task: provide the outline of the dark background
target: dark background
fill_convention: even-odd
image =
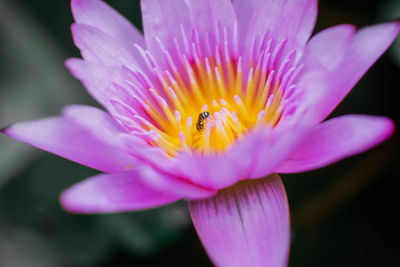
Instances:
[[[58,196],[62,189],[97,172],[50,154],[34,149],[4,136],[0,136],[0,266],[11,267],[26,267],[177,266],[212,266],[203,250],[190,221],[184,201],[158,209],[140,212],[109,215],[75,215],[64,212],[59,206]],[[398,130],[390,140],[366,153],[345,160],[320,170],[301,174],[283,176],[292,211],[292,237],[290,266],[400,266],[399,230],[400,184],[400,137]],[[21,121],[59,114],[60,109],[67,104],[78,103],[96,104],[87,95],[80,83],[73,79],[63,66],[64,59],[80,56],[73,44],[68,26],[73,22],[68,0],[0,0],[0,126]],[[400,109],[398,93],[400,89],[400,45],[398,41],[374,66],[341,104],[332,116],[351,113],[359,113],[390,116],[400,126]],[[320,1],[319,14],[316,31],[341,23],[350,23],[363,26],[400,17],[400,0],[327,0]],[[116,0],[108,2],[136,25],[141,28],[139,1]]]

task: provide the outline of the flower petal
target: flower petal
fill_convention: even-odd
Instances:
[[[115,142],[115,138],[118,133],[122,132],[108,115],[104,112],[95,108],[74,106],[76,107],[70,107],[65,111],[71,115],[63,117],[56,117],[21,123],[16,124],[2,130],[4,134],[39,148],[66,158],[76,162],[104,172],[110,172],[123,171],[127,169],[132,168],[135,163],[132,157],[127,153]],[[72,113],[80,117],[79,120],[91,121],[86,125],[77,123],[78,118],[75,121],[71,120]]]
[[[185,0],[189,9],[193,28],[199,33],[199,41],[204,53],[208,55],[214,55],[215,51],[215,45],[219,45],[221,49],[224,49],[224,41],[221,40],[224,33],[222,32],[226,29],[228,34],[233,35],[233,29],[237,23],[235,13],[232,4],[230,0],[205,0],[201,1],[195,0]],[[232,46],[232,42],[227,35],[228,46]],[[221,43],[217,44],[217,39]],[[209,49],[212,51],[207,51]]]
[[[187,177],[191,182],[202,186],[206,188],[210,188],[217,190],[236,183],[240,178],[244,178],[244,176],[240,176],[240,173],[238,169],[226,155],[204,156],[191,153],[181,153],[177,158],[175,165],[170,169],[175,173],[179,173],[180,176]]]
[[[277,127],[268,133],[267,131],[262,137],[253,153],[254,153],[252,165],[249,173],[247,177],[252,179],[256,178],[263,177],[273,172],[276,167],[284,161],[292,150],[303,140],[304,136],[308,133],[310,128],[303,125],[289,125],[285,126]]]
[[[282,181],[278,175],[273,174],[265,178],[249,181],[244,181],[230,188],[221,191],[213,197],[208,199],[189,202],[190,213],[197,232],[208,254],[215,264],[222,267],[228,266],[233,267],[251,266],[258,267],[265,266],[282,267],[287,265],[290,237],[290,228],[289,211],[286,194]]]
[[[233,7],[230,0],[205,0],[201,1],[193,0],[185,0],[189,9],[193,26],[201,33],[212,32],[215,26],[214,21],[217,20],[224,26],[233,26],[236,22],[236,16],[234,12]]]
[[[146,142],[139,138],[128,134],[119,134],[118,140],[132,156],[141,161],[141,164],[145,164],[149,165],[153,168],[163,172],[165,176],[153,176],[150,182],[152,183],[154,187],[170,185],[171,191],[188,199],[197,199],[211,196],[216,193],[216,190],[203,184],[196,184],[193,180],[189,180],[186,176],[181,175],[181,172],[177,171],[174,163],[181,162],[166,155],[165,152],[154,147],[150,147]]]
[[[314,28],[317,15],[317,0],[235,0],[233,3],[238,18],[240,35],[242,39],[246,38],[247,46],[256,37],[262,38],[267,31],[270,31],[273,38],[277,41],[281,41],[288,38],[287,46],[288,50],[300,50],[309,38]]]
[[[329,114],[347,94],[364,74],[369,69],[391,44],[396,37],[400,29],[400,22],[390,22],[371,26],[363,28],[353,35],[353,30],[351,26],[345,25],[338,26],[325,30],[313,37],[307,45],[304,61],[309,62],[319,62],[311,65],[299,83],[299,88],[304,88],[305,92],[305,97],[301,105],[310,111],[307,116],[308,120],[318,123],[328,116]]]
[[[120,81],[120,77],[116,69],[108,68],[98,64],[75,58],[71,58],[66,61],[65,64],[74,77],[80,80],[88,91],[88,93],[102,105],[108,109],[112,107],[110,100],[114,95],[115,91],[113,83],[123,83]]]
[[[254,178],[262,177],[272,172],[273,168],[266,166],[266,164],[259,164],[258,158],[260,158],[260,148],[268,150],[271,146],[267,138],[270,133],[270,129],[261,129],[246,135],[244,139],[239,141],[234,145],[224,154],[220,154],[207,156],[190,153],[181,153],[177,159],[173,171],[185,177],[187,177],[193,182],[207,188],[220,189],[231,186],[242,179],[251,178],[255,170],[259,173],[260,165],[262,165],[263,174]]]
[[[279,127],[273,130],[269,128],[261,129],[247,134],[244,139],[239,141],[235,144],[224,154],[207,155],[201,155],[189,152],[181,152],[174,161],[160,151],[155,149],[151,150],[147,148],[141,149],[141,145],[133,141],[131,136],[124,142],[132,154],[157,168],[179,177],[185,177],[193,184],[211,191],[219,190],[231,186],[242,179],[256,179],[267,175],[273,172],[276,167],[286,158],[289,153],[302,139],[308,131],[308,127],[290,125],[283,127]],[[189,200],[198,197],[188,195]]]
[[[108,67],[121,67],[124,65],[137,68],[139,65],[135,58],[140,58],[139,54],[132,44],[126,46],[123,42],[109,35],[94,27],[83,24],[76,23],[71,26],[75,44],[81,51],[82,57],[86,60]]]
[[[180,46],[183,47],[183,41],[182,30],[188,37],[190,32],[190,18],[188,9],[183,0],[142,0],[141,3],[143,22],[146,44],[152,55],[153,55],[161,62],[164,57],[162,49],[160,49],[160,45],[157,40],[157,37],[165,49],[168,50],[173,58],[177,58],[174,39],[175,39]]]
[[[337,25],[324,30],[315,35],[307,44],[305,50],[304,59],[303,61],[308,69],[317,70],[321,68],[325,70],[333,70],[337,68],[339,64],[343,61],[347,47],[349,46],[356,31],[356,26],[347,24],[343,24],[341,25]]]
[[[83,213],[98,213],[117,212],[137,210],[153,208],[158,206],[167,204],[178,200],[180,197],[169,192],[169,188],[160,188],[156,189],[150,186],[145,182],[148,177],[145,169],[138,169],[129,172],[110,174],[102,174],[92,177],[74,185],[62,193],[61,199],[61,203],[64,208],[70,212]],[[163,175],[152,171],[150,175]]]
[[[176,180],[172,179],[167,183],[176,183],[176,191],[190,199],[195,199],[209,196],[215,193],[217,190],[236,183],[239,179],[245,176],[240,176],[241,172],[235,166],[231,160],[224,155],[220,156],[215,156],[206,157],[193,153],[181,152],[176,158],[172,158],[165,153],[161,148],[151,147],[141,139],[131,135],[126,134],[122,134],[117,137],[131,155],[156,169],[161,170],[176,177]],[[186,189],[182,192],[185,187],[192,187],[192,189]]]
[[[110,141],[108,142],[117,144],[115,138],[122,133],[125,133],[125,131],[109,114],[98,108],[92,106],[82,105],[71,105],[64,108],[62,114],[64,118],[80,127],[85,128],[92,131],[94,136],[98,138],[102,138]]]
[[[102,1],[96,0],[71,0],[71,7],[75,21],[79,23],[95,27],[115,38],[121,39],[124,43],[132,45],[136,43],[142,47],[146,47],[143,36],[131,23],[117,12]]]
[[[288,157],[275,171],[281,173],[290,173],[307,171],[323,167],[339,160],[343,158],[351,156],[371,148],[391,136],[394,130],[394,124],[389,118],[383,117],[376,117],[364,115],[348,115],[332,119],[317,126],[307,137]]]

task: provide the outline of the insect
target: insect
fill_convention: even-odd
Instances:
[[[200,134],[203,130],[206,119],[210,116],[210,113],[207,111],[203,111],[205,112],[200,113],[198,117],[198,119],[196,123],[196,128]]]

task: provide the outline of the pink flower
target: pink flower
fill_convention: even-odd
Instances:
[[[289,213],[285,191],[278,173],[293,173],[316,169],[368,149],[388,138],[395,127],[390,119],[363,115],[348,115],[322,122],[392,42],[399,32],[400,22],[391,22],[367,27],[357,31],[353,25],[340,25],[325,30],[310,38],[317,16],[317,0],[227,0],[142,0],[144,36],[119,14],[99,0],[72,0],[72,10],[76,22],[72,27],[75,44],[80,48],[83,59],[70,59],[65,63],[74,76],[83,82],[88,91],[106,110],[78,105],[66,107],[62,116],[17,124],[1,130],[7,135],[42,149],[104,172],[69,188],[61,195],[61,203],[67,211],[82,213],[119,212],[151,208],[170,203],[182,198],[188,199],[194,225],[209,255],[217,266],[286,266],[289,247]]]

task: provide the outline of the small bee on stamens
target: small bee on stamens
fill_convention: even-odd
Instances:
[[[207,111],[203,111],[205,112],[200,113],[198,119],[196,123],[196,128],[200,134],[204,129],[204,127],[206,120],[210,115],[211,114]]]

